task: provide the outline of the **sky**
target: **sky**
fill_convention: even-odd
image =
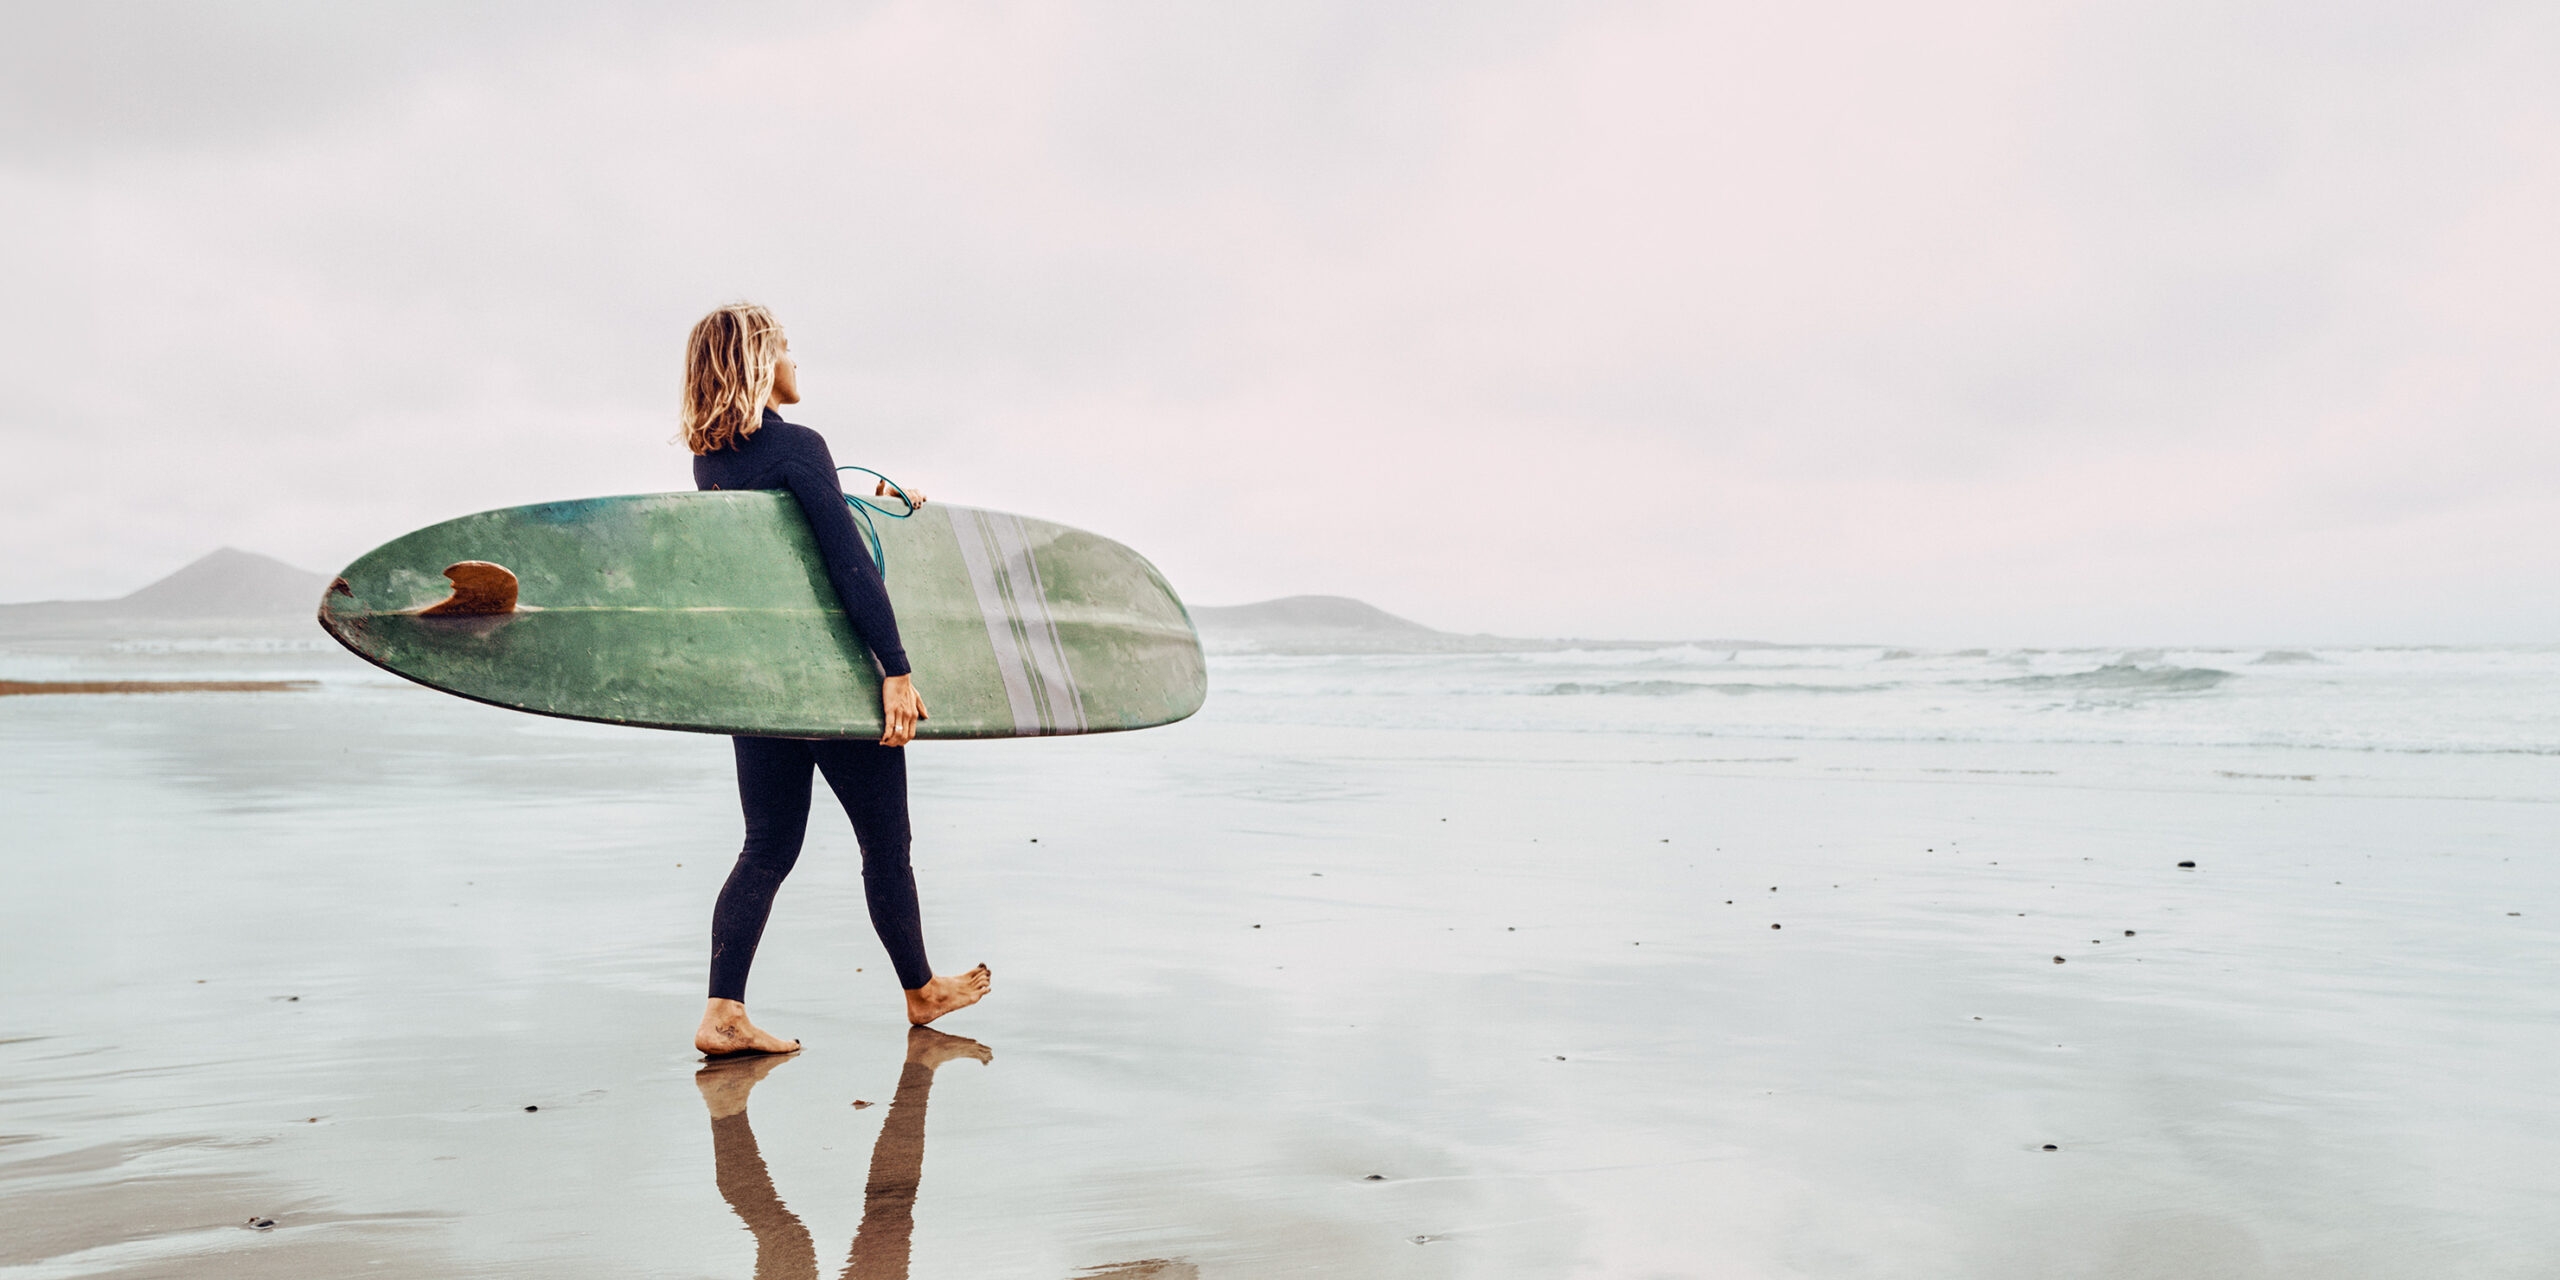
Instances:
[[[1577,3],[153,4],[10,3],[0,17],[0,600],[115,596],[224,544],[328,572],[408,529],[476,510],[582,495],[690,488],[674,421],[684,332],[709,307],[744,298],[775,308],[800,359],[804,421],[838,453],[943,498],[1084,526],[1146,553],[1194,605],[1342,593],[1453,631],[1925,644],[2547,643],[2560,629],[2560,7],[2544,3]]]

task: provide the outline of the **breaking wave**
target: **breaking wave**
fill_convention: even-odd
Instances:
[[[2132,693],[2168,693],[2209,691],[2231,677],[2232,673],[2218,669],[2171,666],[2141,666],[2130,663],[2114,663],[2084,672],[2031,675],[1997,680],[1990,683],[2012,688],[2072,691],[2106,691]]]

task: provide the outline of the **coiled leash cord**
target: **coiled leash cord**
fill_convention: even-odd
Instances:
[[[885,548],[871,518],[874,513],[894,519],[904,519],[913,515],[918,505],[907,496],[903,488],[881,473],[860,466],[838,466],[837,472],[860,472],[873,477],[888,487],[906,509],[896,512],[874,504],[862,497],[849,492],[844,495],[849,508],[860,521],[869,537],[870,549],[876,565],[885,580],[886,571]]]

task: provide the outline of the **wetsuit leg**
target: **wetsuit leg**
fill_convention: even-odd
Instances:
[[[778,889],[797,861],[804,838],[812,789],[813,743],[786,739],[741,737],[733,738],[739,790],[746,830],[744,846],[714,906],[709,997],[743,1002],[748,973]]]
[[[864,886],[871,919],[905,990],[921,989],[932,977],[923,942],[918,898],[910,861],[911,836],[903,749],[855,739],[809,743],[818,764],[851,820],[862,853]]]

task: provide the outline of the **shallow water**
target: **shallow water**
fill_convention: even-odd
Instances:
[[[723,741],[535,720],[388,683],[315,645],[160,643],[0,654],[0,678],[321,678],[316,693],[13,698],[0,711],[0,1275],[1162,1275],[2272,1276],[2543,1275],[2560,1251],[2560,1118],[2543,1083],[2560,1048],[2560,757],[2551,650],[2348,651],[2264,664],[2259,653],[1891,655],[1883,649],[1215,660],[1210,708],[1187,725],[1115,738],[924,745],[913,754],[920,877],[936,961],[996,967],[997,995],[944,1025],[984,1046],[917,1080],[842,821],[823,821],[775,916],[751,992],[760,1019],[812,1046],[756,1083],[694,1080],[704,925],[738,831]],[[1648,681],[1814,688],[1584,691]]]

